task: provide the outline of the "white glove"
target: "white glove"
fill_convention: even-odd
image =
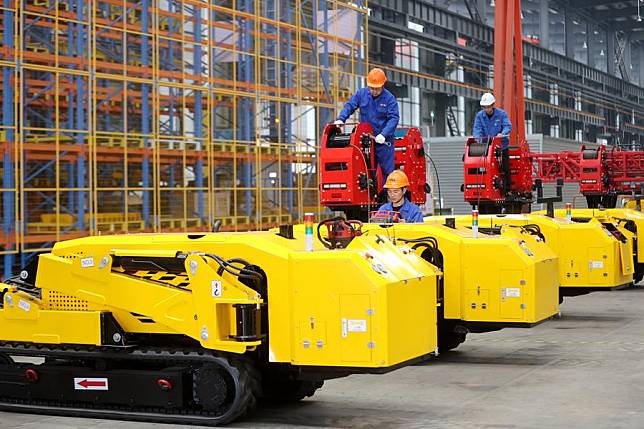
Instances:
[[[386,140],[384,136],[381,134],[380,134],[375,137],[375,142],[379,144],[384,144]]]
[[[344,124],[344,121],[337,119],[339,120],[335,120],[333,124],[336,125],[340,125]]]

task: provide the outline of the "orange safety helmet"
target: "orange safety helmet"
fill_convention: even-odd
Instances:
[[[383,70],[379,68],[373,68],[368,74],[367,79],[367,83],[369,87],[380,87],[384,86],[384,85],[387,80],[386,76]]]
[[[391,172],[387,178],[384,188],[390,189],[394,189],[401,188],[409,186],[409,181],[407,175],[403,171],[399,170],[395,170]]]

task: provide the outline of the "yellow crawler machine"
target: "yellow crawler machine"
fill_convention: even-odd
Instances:
[[[633,241],[634,281],[637,284],[644,278],[644,240],[637,240],[638,233],[644,236],[644,214],[640,211],[633,208],[614,208],[610,209],[571,209],[571,220],[575,222],[579,222],[583,223],[588,222],[592,217],[603,223],[617,224],[619,229],[628,231],[634,234]],[[558,209],[553,212],[556,217],[566,219],[566,211],[563,209]]]
[[[504,228],[499,236],[483,236],[478,239],[472,238],[472,232],[462,227],[450,227],[436,223],[416,224],[381,224],[371,223],[360,226],[360,233],[367,236],[384,235],[404,248],[410,247],[427,262],[443,270],[443,277],[437,302],[439,351],[445,351],[455,348],[464,341],[468,332],[486,332],[508,327],[530,327],[558,314],[558,264],[556,254],[538,238],[528,232],[512,228]],[[332,220],[320,222],[318,227],[319,241],[333,248],[339,241],[338,236],[347,236],[344,220]],[[298,225],[295,229],[295,238],[300,241],[304,240],[304,228]],[[324,225],[328,225],[328,232],[324,232]]]
[[[600,290],[607,290],[629,286],[633,283],[632,242],[632,233],[610,222],[601,222],[595,218],[584,223],[569,222],[565,219],[548,217],[542,214],[517,214],[515,215],[479,215],[478,226],[480,232],[498,233],[502,226],[512,226],[529,231],[543,239],[559,257],[560,302],[567,296],[573,296]],[[468,215],[455,216],[455,222],[460,225],[471,226],[472,216]],[[426,222],[435,222],[442,220],[429,217]]]
[[[57,243],[51,253],[42,255],[16,277],[0,284],[0,407],[5,410],[151,421],[216,425],[233,421],[252,409],[258,398],[294,401],[313,394],[326,379],[364,372],[380,374],[422,359],[437,349],[437,315],[433,308],[441,272],[414,254],[375,234],[346,241],[344,249],[305,251],[303,243],[284,234],[260,232],[186,235],[131,235],[92,237]],[[24,362],[14,356],[42,358],[40,364]]]

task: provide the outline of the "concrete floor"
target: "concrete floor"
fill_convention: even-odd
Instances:
[[[297,404],[278,408],[260,408],[252,415],[229,427],[242,428],[327,427],[352,428],[644,428],[644,285],[634,289],[593,294],[566,299],[562,307],[562,317],[531,329],[509,329],[493,333],[472,335],[456,350],[421,365],[405,368],[386,375],[353,376],[328,382],[315,396]],[[43,429],[99,428],[138,429],[167,429],[187,426],[158,425],[113,421],[0,413],[0,428]]]

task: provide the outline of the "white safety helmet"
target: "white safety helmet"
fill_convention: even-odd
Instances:
[[[481,106],[484,107],[489,106],[495,103],[496,101],[494,95],[491,93],[484,93],[481,98],[480,103]]]

